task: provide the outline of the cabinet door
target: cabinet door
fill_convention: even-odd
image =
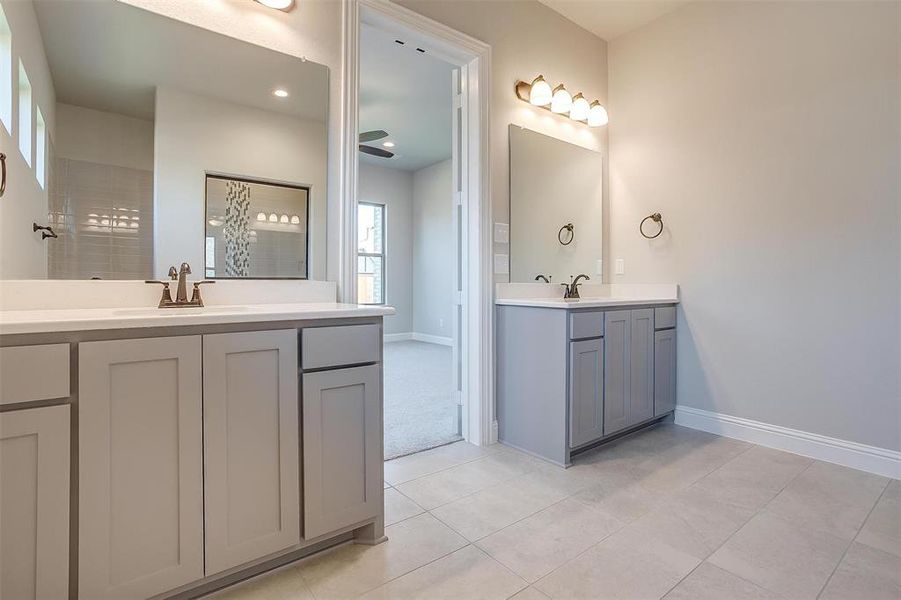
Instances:
[[[609,435],[628,427],[631,378],[630,371],[630,352],[631,324],[630,311],[611,311],[605,313],[604,362],[604,435]]]
[[[197,336],[90,342],[79,344],[79,597],[86,599],[144,599],[203,577],[201,374],[201,338]]]
[[[205,560],[207,576],[298,544],[300,540],[298,382],[298,330],[287,330],[203,335],[203,387]]]
[[[654,313],[653,309],[640,309],[630,311],[631,324],[630,373],[631,378],[628,422],[630,426],[652,418],[654,414]]]
[[[382,452],[381,378],[379,365],[303,374],[303,429],[304,537],[308,540],[381,514],[383,456]]]
[[[70,436],[69,405],[63,405],[0,413],[0,599],[52,600],[68,598]]]
[[[574,448],[601,438],[603,434],[603,414],[604,410],[603,395],[603,339],[570,342],[570,382],[569,399],[570,421],[570,447]]]
[[[674,410],[676,403],[676,329],[669,329],[655,332],[655,360],[654,364],[655,374],[654,392],[655,396],[655,416],[661,416]]]

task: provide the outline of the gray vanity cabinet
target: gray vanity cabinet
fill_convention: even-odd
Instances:
[[[69,427],[69,405],[48,406],[0,413],[0,552],[0,598],[22,600],[54,600],[68,598],[69,530]]]
[[[676,406],[676,329],[667,329],[655,332],[655,352],[654,367],[655,371],[654,386],[655,416],[661,416],[673,411]]]
[[[569,395],[570,411],[570,447],[574,448],[603,437],[604,401],[603,377],[604,361],[604,343],[602,338],[570,342],[570,391]]]
[[[355,524],[381,514],[383,486],[380,475],[382,462],[381,374],[378,364],[333,370],[309,372],[303,375],[303,459],[304,537],[308,540]]]
[[[203,335],[203,406],[205,575],[211,575],[300,543],[298,376],[298,331],[294,329]]]
[[[604,435],[612,434],[652,418],[654,413],[654,309],[637,309],[605,312],[604,415]]]
[[[80,598],[125,600],[150,597],[204,577],[203,518],[201,335],[186,336],[87,342],[79,344],[78,455],[79,498],[78,585]]]

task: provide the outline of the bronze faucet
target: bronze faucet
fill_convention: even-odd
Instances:
[[[580,298],[578,287],[581,279],[590,280],[590,277],[584,274],[580,274],[575,277],[575,279],[571,276],[571,284],[561,283],[560,285],[564,286],[565,289],[564,294],[564,299],[572,299],[576,300]]]
[[[173,266],[169,268],[168,275],[172,281],[177,281],[177,286],[176,299],[173,301],[171,296],[170,285],[169,281],[147,280],[144,283],[161,284],[163,287],[161,299],[158,305],[159,308],[196,307],[203,307],[204,305],[200,291],[200,285],[216,283],[215,281],[209,280],[198,281],[193,283],[193,291],[191,299],[188,301],[186,286],[187,285],[186,276],[192,272],[190,266],[187,262],[183,262],[178,270]]]

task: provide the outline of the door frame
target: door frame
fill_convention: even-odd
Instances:
[[[462,352],[463,438],[474,444],[486,445],[497,441],[494,398],[493,272],[491,268],[491,232],[492,208],[490,194],[489,142],[489,117],[491,49],[489,45],[387,0],[348,0],[342,3],[342,47],[340,188],[341,206],[340,223],[339,294],[343,302],[356,303],[356,215],[358,168],[359,33],[362,22],[418,42],[434,56],[460,67],[463,74],[461,101],[465,109],[464,133],[466,137],[462,167],[461,201],[464,227],[461,262],[463,270],[463,321],[461,346]]]

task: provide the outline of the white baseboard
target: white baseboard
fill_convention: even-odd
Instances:
[[[676,424],[789,452],[893,478],[901,478],[901,452],[876,447],[751,420],[689,407],[678,406],[675,411]]]
[[[384,334],[383,338],[385,343],[403,341],[408,341],[413,339],[413,334],[408,332],[406,333],[402,333]]]
[[[449,346],[453,346],[453,339],[449,337],[438,336],[414,332],[412,334],[412,340]]]

